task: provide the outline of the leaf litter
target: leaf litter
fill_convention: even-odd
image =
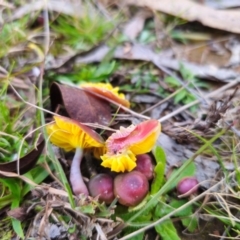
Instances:
[[[151,19],[157,20],[158,11],[180,17],[194,24],[193,20],[197,20],[206,26],[229,31],[233,33],[240,33],[236,23],[240,13],[235,10],[215,10],[205,5],[185,0],[181,4],[176,1],[170,3],[163,0],[157,4],[152,1],[145,1],[133,2],[128,0],[124,3],[136,6],[148,6],[149,9],[139,8],[130,20],[125,23],[122,29],[117,26],[111,34],[101,42],[101,38],[86,52],[65,44],[68,54],[63,58],[62,51],[51,55],[56,39],[52,38],[51,46],[46,65],[42,65],[39,57],[32,67],[27,60],[27,56],[22,53],[27,49],[23,47],[13,51],[11,47],[0,64],[4,66],[2,71],[1,79],[6,80],[11,75],[11,82],[20,92],[26,90],[29,83],[24,76],[37,65],[44,73],[44,86],[47,90],[51,81],[51,85],[46,96],[50,95],[50,104],[44,106],[57,114],[66,115],[78,121],[92,124],[97,131],[102,132],[102,125],[108,126],[103,131],[107,136],[119,126],[139,123],[144,119],[155,118],[162,122],[162,133],[158,139],[157,145],[161,146],[165,153],[167,166],[165,170],[167,184],[178,169],[186,163],[186,159],[194,159],[196,169],[195,175],[200,183],[202,192],[212,189],[219,180],[223,178],[225,170],[233,171],[237,168],[234,160],[239,154],[238,147],[234,148],[231,144],[238,141],[239,135],[238,99],[239,94],[236,88],[226,93],[226,89],[235,87],[239,81],[239,42],[236,38],[228,36],[225,40],[225,45],[219,45],[217,38],[203,44],[205,51],[217,56],[228,54],[228,58],[223,65],[213,61],[212,64],[203,64],[204,57],[208,59],[207,55],[202,52],[195,58],[199,61],[194,63],[188,55],[181,55],[184,51],[184,44],[170,40],[171,46],[160,51],[156,47],[159,42],[158,29],[150,33],[153,37],[145,44],[141,35],[145,30],[145,38],[149,38],[147,26],[151,26]],[[16,207],[8,211],[9,216],[18,220],[24,220],[31,223],[26,232],[27,237],[39,237],[43,239],[72,239],[82,236],[88,239],[111,239],[117,236],[121,239],[128,239],[128,232],[126,226],[131,227],[131,223],[143,225],[150,219],[137,218],[140,222],[128,222],[140,209],[135,209],[131,215],[125,210],[126,216],[116,213],[116,202],[109,207],[99,203],[98,199],[72,196],[76,205],[75,209],[70,205],[67,192],[54,170],[54,162],[47,163],[40,159],[37,168],[41,164],[51,177],[38,186],[47,176],[41,178],[38,183],[32,184],[31,179],[36,179],[36,175],[30,175],[39,157],[46,156],[45,152],[41,155],[45,142],[41,140],[37,147],[19,160],[19,169],[21,174],[26,173],[30,179],[14,174],[18,172],[16,162],[9,162],[0,164],[1,176],[21,179],[35,187],[35,196],[27,197],[23,207]],[[107,79],[117,86],[122,87],[132,104],[131,109],[124,108],[105,98],[100,100],[96,93],[91,93],[84,91],[80,88],[54,82],[54,76],[74,72],[79,66],[83,68],[87,65],[98,65],[113,59],[122,67],[118,67],[114,74],[110,73]],[[48,10],[51,15],[52,25],[59,15],[70,15],[82,19],[81,10],[76,14],[76,5],[72,2],[68,4],[64,1],[57,5],[54,1],[49,1],[46,6],[39,2],[26,4],[17,8],[4,3],[1,5],[15,12],[5,22],[17,21],[32,12],[32,6],[35,13]],[[155,80],[149,84],[143,80],[139,82],[140,74],[135,77],[136,81],[131,78],[131,62],[135,72],[144,65],[149,69],[154,69]],[[189,76],[182,69],[182,65],[196,76],[212,83],[204,90],[188,80]],[[229,135],[222,135],[212,142],[210,150],[196,154],[203,143],[207,146],[207,142],[214,138],[222,128],[228,129]],[[112,9],[107,6],[107,1],[103,1],[100,5],[89,4],[90,8],[96,8],[111,20]],[[177,25],[176,29],[182,31],[182,36],[188,41],[200,40],[205,41],[209,39],[193,33],[194,37],[184,33],[184,29]],[[58,151],[65,164],[63,168],[68,178],[71,154]],[[85,180],[88,181],[91,175],[89,163],[84,159],[83,167]],[[43,52],[35,46],[29,56],[41,56]],[[131,16],[132,9],[125,5],[121,14]],[[200,103],[199,112],[186,110],[191,106]],[[193,95],[196,100],[181,106],[189,95]],[[127,39],[116,42],[120,30]],[[200,47],[186,42],[190,52]],[[164,28],[159,31],[165,31],[163,35],[174,36],[169,29]],[[81,79],[76,79],[72,82],[89,79],[96,80],[94,75]],[[175,192],[159,196],[168,198],[175,197]],[[30,119],[36,112],[26,112],[25,118]],[[132,89],[124,88],[124,84],[129,81],[132,85]],[[213,211],[204,202],[202,208],[207,211]],[[33,95],[31,101],[23,103],[34,105],[36,103]],[[146,215],[152,215],[150,227],[153,223],[154,213],[148,211]],[[234,191],[234,183],[224,187]],[[16,64],[10,69],[13,58],[17,59]],[[19,69],[24,65],[28,67],[19,74]],[[213,191],[222,193],[221,185]],[[212,12],[217,17],[218,21],[211,19]],[[99,172],[101,168],[97,162],[95,167]],[[167,76],[176,80],[164,81]],[[172,212],[171,217],[179,217]],[[46,120],[50,120],[49,111]],[[156,203],[151,206],[155,210]],[[219,3],[218,8],[224,7]],[[180,96],[176,95],[183,90]],[[168,27],[166,21],[163,25]],[[176,86],[181,89],[176,91]],[[48,145],[49,139],[45,138]],[[131,232],[135,232],[134,226]],[[10,88],[10,93],[14,95]],[[217,90],[213,91],[214,86]]]

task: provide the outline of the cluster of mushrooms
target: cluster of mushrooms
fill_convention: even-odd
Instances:
[[[149,153],[155,145],[161,130],[161,126],[159,121],[153,119],[142,122],[136,125],[131,125],[127,127],[121,127],[113,133],[105,140],[96,131],[82,123],[67,117],[58,115],[54,117],[54,121],[47,125],[47,131],[50,140],[53,144],[67,152],[71,151],[75,151],[70,170],[69,178],[73,193],[77,196],[83,194],[86,196],[98,197],[99,200],[109,204],[117,197],[119,203],[126,206],[136,206],[146,197],[149,191],[149,182],[154,178],[154,165],[152,157]],[[84,84],[80,86],[81,88],[94,93],[105,99],[109,99],[111,103],[115,102],[119,106],[130,107],[130,103],[125,98],[124,94],[118,93],[118,88],[114,88],[111,84],[98,83],[100,84]],[[85,152],[91,152],[96,160],[101,162],[101,167],[109,169],[110,173],[102,172],[98,173],[91,177],[87,184],[84,181],[80,167]],[[190,178],[186,178],[179,182],[177,189],[178,193],[187,196],[197,191],[197,187],[198,183],[195,177]]]

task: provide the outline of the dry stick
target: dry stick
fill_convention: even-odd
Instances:
[[[191,107],[199,103],[199,100],[196,100],[180,108],[165,116],[159,119],[157,119],[161,122],[163,122],[174,116]],[[217,95],[230,88],[234,86],[240,82],[240,78],[237,78],[237,79],[231,82],[216,90],[206,95],[206,98],[209,98]]]
[[[198,92],[193,89],[192,89],[187,85],[191,82],[184,83],[184,81],[173,72],[160,64],[158,64],[155,62],[154,61],[155,66],[156,64],[158,68],[164,72],[177,80],[182,86],[184,88],[193,95],[195,95],[197,99],[203,103],[207,102],[206,101],[203,97],[198,94]]]
[[[149,111],[152,110],[158,106],[169,100],[179,93],[181,91],[185,88],[183,87],[181,87],[181,88],[177,90],[164,99],[158,102],[152,106],[141,112],[140,114],[144,114]]]
[[[59,114],[53,112],[38,106],[31,103],[23,99],[21,96],[10,82],[9,81],[9,85],[20,100],[24,102],[26,104],[37,109],[53,115],[60,116]]]
[[[18,153],[17,156],[17,174],[20,175],[20,163],[21,153],[23,146],[24,142],[28,136],[32,135],[31,134],[44,127],[47,125],[51,124],[49,123],[47,124],[46,124],[36,128],[28,133],[28,134],[24,136],[19,147]],[[34,148],[37,149],[37,147]]]
[[[35,187],[36,188],[47,190],[49,193],[58,195],[66,197],[68,197],[68,193],[62,190],[53,188],[46,185],[42,186],[36,183],[30,179],[22,175],[18,175],[17,173],[10,172],[0,171],[0,174],[6,177],[13,178],[18,178],[30,185]]]
[[[53,112],[44,108],[40,107],[29,102],[23,99],[21,96],[13,86],[10,82],[9,84],[10,86],[19,99],[25,103],[26,104],[30,106],[40,110],[44,112],[48,113],[54,116],[60,116],[61,118],[61,115],[60,115],[55,112]],[[81,123],[84,125],[95,128],[99,128],[104,129],[110,131],[116,131],[113,129],[99,124],[93,123]],[[151,119],[149,118],[144,116],[140,116],[138,115],[140,114],[136,113],[139,117],[144,118]],[[117,105],[122,107],[124,110],[125,108],[118,104]],[[131,113],[132,111],[134,116],[134,113],[131,109]],[[35,131],[30,132],[32,133]],[[113,100],[112,103],[114,103]],[[47,125],[50,123],[46,124]],[[97,96],[99,96],[98,94]]]
[[[226,179],[225,178],[201,194],[189,201],[188,202],[177,209],[168,214],[156,221],[152,223],[147,226],[140,229],[119,239],[120,240],[125,240],[137,235],[138,234],[155,226],[170,218],[171,217],[182,210],[183,210],[187,207],[201,198],[207,195],[210,191],[215,189],[218,186],[224,183],[225,180],[226,182]],[[228,178],[233,176],[236,172],[235,170],[234,172],[229,175]],[[236,170],[240,171],[240,168],[239,168]]]

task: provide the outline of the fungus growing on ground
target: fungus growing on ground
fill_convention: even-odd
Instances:
[[[137,160],[136,161],[136,168],[134,168],[134,171],[138,171],[144,174],[148,180],[149,180],[153,179],[154,175],[154,165],[151,156],[148,154],[141,154],[136,156]]]
[[[120,204],[127,206],[135,206],[141,202],[145,197],[147,194],[149,190],[149,184],[147,179],[141,172],[135,171],[134,171],[127,173],[123,173],[116,176],[114,180],[114,193],[117,198],[118,196],[118,200]]]
[[[185,197],[190,196],[192,194],[197,192],[198,188],[198,180],[194,177],[186,177],[179,181],[179,183],[177,185],[177,190],[180,195],[183,195],[183,193]]]
[[[101,173],[103,174],[98,174],[91,178],[88,184],[90,195],[93,197],[99,196],[99,200],[109,204],[114,200],[113,185],[113,179],[109,174]]]
[[[83,156],[83,150],[91,148],[103,147],[104,143],[103,139],[94,131],[90,128],[78,122],[66,117],[60,116],[54,116],[55,122],[47,126],[47,132],[52,143],[57,146],[64,149],[66,151],[71,151],[75,149],[75,154],[73,158],[70,170],[70,181],[74,194],[78,195],[82,193],[89,195],[88,190],[83,180],[80,168],[80,166]]]
[[[118,87],[114,87],[109,83],[84,83],[79,86],[84,90],[86,90],[90,93],[95,93],[100,97],[101,97],[106,100],[110,100],[116,103],[128,108],[130,107],[130,103],[129,101],[125,99],[125,95],[121,93],[117,92],[119,91],[119,88]]]
[[[136,125],[132,125],[126,128],[122,127],[116,132],[109,137],[106,142],[107,153],[100,157],[103,161],[101,165],[107,168],[111,168],[111,171],[120,172],[129,171],[133,170],[136,166],[136,155],[144,154],[148,152],[152,149],[155,144],[158,137],[161,129],[160,124],[157,120],[148,120]]]

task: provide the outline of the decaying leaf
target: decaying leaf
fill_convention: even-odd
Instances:
[[[27,172],[33,168],[37,161],[39,157],[42,152],[45,145],[45,142],[43,138],[41,137],[38,142],[37,147],[21,158],[19,160],[19,168],[20,174],[23,174]],[[17,173],[18,171],[18,160],[10,162],[0,164],[0,171],[8,172],[12,172]],[[4,176],[0,174],[0,177],[4,177]]]
[[[132,0],[124,0],[125,3],[131,5],[135,5],[143,7],[147,7],[153,10],[158,11],[164,12],[190,21],[200,21],[203,25],[218,29],[227,31],[235,33],[240,33],[240,24],[239,26],[240,18],[240,10],[217,10],[200,4],[190,0],[171,0],[173,1],[163,0],[156,1],[154,0],[140,0],[136,1]]]
[[[34,12],[34,11],[39,12],[44,9],[47,9],[51,11],[57,11],[55,12],[66,14],[71,16],[80,17],[82,13],[81,8],[81,3],[79,2],[74,2],[68,1],[67,3],[63,1],[53,0],[43,1],[40,0],[32,2],[23,5],[14,12],[8,21],[12,21],[20,18],[26,15],[27,14]]]
[[[101,99],[95,97],[87,92],[75,87],[71,87],[66,85],[61,85],[56,83],[52,83],[50,90],[50,95],[52,111],[56,111],[57,107],[63,104],[69,116],[69,117],[80,122],[87,123],[97,123],[103,125],[109,125],[111,118],[111,112],[109,103]]]
[[[240,7],[240,1],[238,0],[216,0],[218,1],[214,0],[204,0],[204,4],[210,7],[218,9],[233,8]]]
[[[159,68],[164,67],[178,71],[180,70],[181,63],[198,77],[221,81],[226,82],[239,76],[239,73],[229,69],[222,69],[212,65],[201,65],[192,63],[185,61],[180,61],[169,56],[168,50],[164,51],[160,53],[155,53],[150,47],[139,44],[131,44],[126,51],[126,47],[122,46],[117,47],[113,55],[114,58],[122,59],[135,60],[150,61]],[[90,52],[84,56],[80,56],[76,58],[76,63],[85,63],[100,62],[106,55],[110,53],[111,49],[105,45],[103,45]]]
[[[7,214],[7,215],[20,221],[24,221],[27,217],[28,216],[27,209],[26,207],[18,207],[20,208],[16,208],[8,211]]]
[[[136,14],[125,26],[123,30],[123,32],[129,39],[134,40],[142,30],[144,26],[145,20],[153,15],[151,11],[143,10],[136,13]]]

